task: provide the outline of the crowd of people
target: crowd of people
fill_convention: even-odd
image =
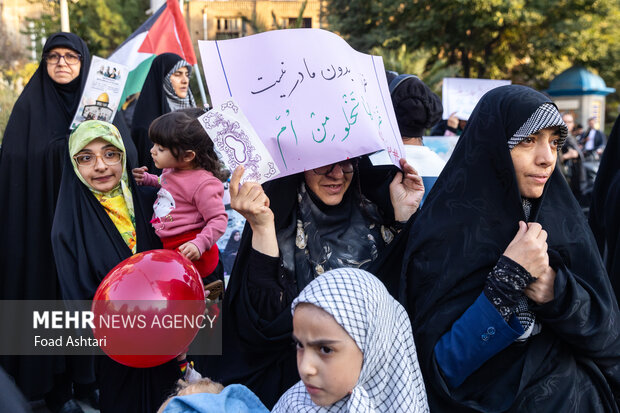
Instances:
[[[243,166],[230,172],[230,206],[247,220],[244,231],[233,233],[221,256],[215,243],[227,227],[223,183],[229,177],[197,118],[205,111],[197,106],[189,89],[190,64],[170,52],[156,57],[135,107],[130,129],[119,112],[113,124],[89,119],[70,132],[69,127],[85,84],[90,58],[87,44],[74,34],[58,33],[48,37],[38,69],[14,106],[0,150],[0,210],[6,221],[0,240],[0,300],[90,300],[109,270],[137,252],[161,248],[176,250],[195,264],[207,289],[220,292],[224,272],[231,274],[222,302],[223,355],[194,358],[183,353],[169,362],[150,368],[127,367],[106,356],[0,356],[0,410],[30,411],[32,401],[43,400],[50,412],[82,412],[75,399],[81,399],[104,412],[373,412],[620,411],[620,214],[620,117],[608,140],[592,125],[579,139],[575,134],[573,115],[560,113],[549,97],[519,84],[495,88],[484,95],[466,123],[450,115],[441,134],[460,134],[459,142],[431,187],[405,158],[399,166],[373,166],[366,156],[325,165],[263,184],[241,181]],[[441,121],[441,99],[414,75],[386,74],[403,143],[423,146],[423,133]],[[595,184],[585,185],[584,158],[599,152],[603,154]],[[582,211],[587,202],[589,218]]]

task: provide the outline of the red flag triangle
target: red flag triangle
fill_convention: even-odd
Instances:
[[[145,39],[138,51],[144,53],[152,53],[158,55],[165,53],[176,53],[189,63],[193,65],[197,63],[190,36],[177,0],[167,0],[167,7],[149,30]]]

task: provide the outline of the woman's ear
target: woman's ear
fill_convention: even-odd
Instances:
[[[184,155],[183,157],[183,161],[188,163],[193,161],[195,159],[196,155],[194,151],[192,150],[186,150]]]

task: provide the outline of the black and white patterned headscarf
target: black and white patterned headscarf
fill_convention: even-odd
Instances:
[[[515,133],[508,141],[508,145],[511,150],[525,138],[543,129],[556,126],[560,126],[560,140],[558,148],[564,144],[568,134],[568,129],[555,105],[551,103],[543,103]]]
[[[363,366],[357,384],[350,395],[328,407],[321,407],[313,403],[302,381],[298,382],[283,395],[271,412],[428,412],[426,393],[418,362],[410,321],[405,310],[388,292],[382,283],[370,273],[359,269],[341,268],[328,271],[308,284],[292,304],[292,312],[299,303],[310,303],[329,313],[347,332],[361,349],[364,356]]]
[[[187,67],[188,71],[188,77],[191,77],[192,71],[192,67],[186,60],[179,60],[164,78],[163,87],[167,101],[172,111],[185,108],[191,108],[196,106],[192,93],[189,87],[185,98],[180,98],[175,92],[170,80],[171,75],[183,67]]]

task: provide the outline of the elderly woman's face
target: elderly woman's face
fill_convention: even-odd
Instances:
[[[110,191],[118,185],[122,176],[123,169],[122,156],[119,163],[117,154],[122,151],[102,138],[98,138],[92,141],[76,154],[76,157],[81,157],[82,163],[86,164],[81,166],[78,160],[78,169],[81,175],[90,186],[97,191],[105,193]]]
[[[560,132],[559,127],[551,127],[539,131],[524,139],[511,150],[511,155],[521,196],[528,198],[538,198],[542,195],[546,182],[550,177],[555,167],[560,137]]]
[[[305,180],[308,187],[324,204],[332,206],[340,204],[351,183],[354,171],[353,163],[350,161],[345,161],[325,166],[304,172]]]
[[[71,49],[62,47],[55,47],[46,54],[46,61],[47,73],[53,81],[59,84],[68,84],[80,75],[81,61],[77,52]]]
[[[189,72],[187,67],[182,67],[170,75],[170,81],[174,91],[177,96],[182,99],[186,97],[188,93],[189,83]]]

